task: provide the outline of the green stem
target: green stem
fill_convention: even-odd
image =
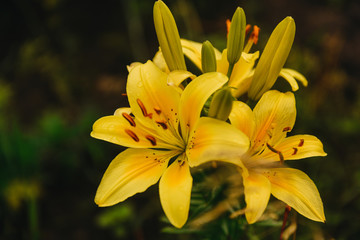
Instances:
[[[229,64],[229,66],[227,74],[227,75],[230,80],[230,77],[232,73],[234,66],[234,64]]]

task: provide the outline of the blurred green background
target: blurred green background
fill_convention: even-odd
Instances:
[[[157,185],[113,207],[107,208],[98,208],[93,201],[97,187],[105,170],[110,162],[124,148],[94,139],[89,136],[93,122],[101,116],[112,114],[116,108],[127,105],[127,100],[124,96],[127,73],[126,66],[134,61],[143,62],[153,57],[158,47],[152,20],[152,0],[105,0],[100,2],[79,0],[11,0],[0,3],[0,235],[0,239],[172,239],[195,239],[190,236],[176,236],[160,231],[168,225],[161,220],[163,215],[159,201]],[[292,1],[278,0],[239,1],[171,0],[165,2],[173,12],[182,37],[202,42],[208,38],[221,51],[226,45],[226,33],[225,20],[231,17],[237,6],[244,7],[248,23],[258,25],[261,29],[259,43],[252,50],[263,49],[267,39],[276,24],[289,15],[295,19],[297,26],[296,38],[286,66],[296,69],[305,75],[310,82],[307,88],[301,87],[296,94],[298,111],[297,121],[293,133],[306,133],[315,135],[323,141],[328,157],[301,160],[290,164],[308,173],[316,184],[323,199],[327,220],[326,224],[316,223],[299,216],[297,239],[360,239],[360,78],[360,30],[360,5],[359,1],[323,0],[319,1],[301,0]],[[281,228],[277,227],[267,235],[265,239],[278,239]],[[275,88],[289,90],[283,80],[279,80]]]

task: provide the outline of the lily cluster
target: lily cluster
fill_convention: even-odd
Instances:
[[[92,137],[120,145],[128,148],[115,157],[104,174],[96,194],[95,201],[99,206],[109,206],[119,203],[159,182],[159,192],[161,204],[166,216],[175,227],[181,228],[187,221],[190,205],[191,193],[193,181],[190,168],[212,161],[220,161],[232,164],[242,175],[246,206],[245,215],[249,224],[254,223],[261,217],[268,203],[271,194],[291,207],[304,216],[315,221],[325,222],[323,206],[318,190],[312,180],[304,172],[284,166],[284,161],[317,156],[326,156],[321,141],[312,135],[287,136],[294,126],[296,115],[295,97],[292,92],[283,93],[276,90],[270,90],[279,76],[288,81],[295,92],[298,88],[297,80],[306,86],[307,82],[304,76],[294,70],[283,68],[291,48],[295,34],[295,23],[291,17],[287,17],[277,25],[260,56],[259,52],[251,53],[251,46],[257,42],[260,28],[247,26],[244,11],[238,7],[228,27],[227,48],[221,52],[213,47],[209,41],[198,43],[180,38],[175,21],[168,7],[161,0],[154,3],[154,23],[160,47],[154,58],[144,63],[134,63],[128,66],[129,73],[126,90],[130,107],[117,109],[113,115],[100,118],[93,124]],[[187,70],[185,56],[202,72],[198,76]],[[252,110],[245,101],[249,99],[258,102]]]

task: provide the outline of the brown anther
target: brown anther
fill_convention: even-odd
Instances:
[[[149,140],[149,142],[153,145],[151,146],[156,146],[156,139],[152,136],[149,135],[145,137],[147,138],[145,139]]]
[[[161,109],[156,107],[154,107],[154,111],[159,115],[161,114]]]
[[[135,142],[139,142],[139,139],[137,135],[132,131],[128,129],[125,129],[125,131]]]
[[[282,164],[284,163],[284,158],[282,153],[274,148],[270,145],[267,143],[266,142],[267,147],[273,152],[279,155],[281,165]]]
[[[136,125],[136,124],[133,118],[128,114],[124,112],[123,111],[122,115],[130,124],[131,126],[135,127]]]
[[[257,44],[258,40],[259,33],[260,29],[258,26],[254,25],[253,30],[253,31],[250,36],[250,39],[253,40],[254,44]]]
[[[283,130],[283,132],[287,132],[291,130],[291,127],[285,127]]]
[[[291,154],[293,155],[297,154],[298,150],[296,147],[293,147],[294,152]]]
[[[251,27],[251,25],[249,24],[247,24],[245,29],[245,33],[246,35],[249,34]]]
[[[168,127],[166,123],[167,122],[157,121],[155,122],[160,125],[164,130],[168,129]]]
[[[141,110],[144,117],[150,117],[148,118],[152,119],[152,113],[147,113],[147,111],[144,105],[140,99],[137,99],[137,102]]]
[[[121,93],[122,96],[127,96],[127,93]]]
[[[298,147],[302,147],[304,144],[304,139],[300,139],[300,141],[298,145]]]

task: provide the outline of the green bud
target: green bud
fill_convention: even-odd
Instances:
[[[291,49],[294,40],[295,32],[295,23],[292,17],[287,17],[279,23],[272,33],[268,41],[260,58],[257,66],[255,70],[252,82],[248,92],[248,97],[254,100],[258,100],[267,90],[271,89],[279,75],[281,70],[283,67]]]
[[[232,95],[231,90],[228,86],[223,88],[219,89],[214,95],[211,101],[209,109],[208,116],[214,118],[225,121],[227,120],[229,116],[232,109],[233,101],[234,99]]]
[[[227,46],[227,58],[230,65],[233,65],[239,60],[244,47],[245,34],[246,24],[246,19],[245,14],[242,8],[238,7],[235,12],[232,18],[228,35]]]
[[[203,73],[212,72],[216,72],[217,68],[217,64],[215,54],[214,48],[210,42],[211,41],[206,41],[202,44],[201,53],[201,59],[202,69]]]
[[[165,60],[170,70],[170,71],[177,70],[186,70],[186,66],[179,35],[175,20],[168,7],[160,0],[155,2],[153,10],[154,23],[157,36],[161,50],[163,54]]]

